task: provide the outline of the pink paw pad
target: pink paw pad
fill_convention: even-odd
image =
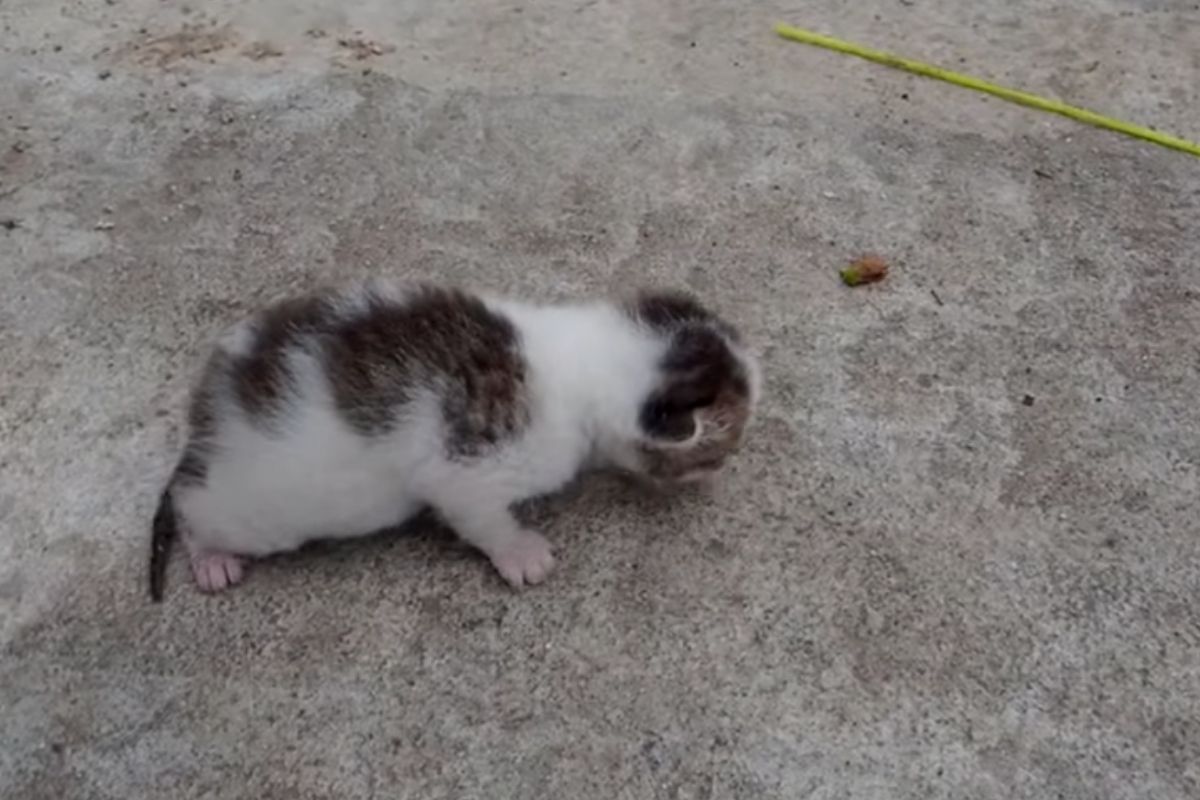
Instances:
[[[191,568],[198,586],[203,592],[217,592],[238,584],[243,579],[243,563],[240,557],[225,553],[204,553],[191,556]]]

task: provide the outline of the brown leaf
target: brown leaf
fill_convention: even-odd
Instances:
[[[889,267],[886,261],[878,255],[868,254],[853,262],[839,273],[845,285],[852,287],[867,283],[880,281],[887,276]]]

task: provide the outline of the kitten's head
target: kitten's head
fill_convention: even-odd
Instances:
[[[756,361],[746,350],[736,329],[685,294],[655,292],[642,294],[629,306],[636,321],[665,345],[658,363],[656,383],[640,404],[633,458],[634,471],[657,484],[678,484],[698,481],[716,473],[739,447],[759,395],[759,371]]]

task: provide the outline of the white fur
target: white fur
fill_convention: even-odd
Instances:
[[[446,456],[441,409],[432,394],[408,405],[407,415],[390,434],[369,440],[351,431],[336,412],[329,387],[317,363],[308,356],[293,353],[292,370],[298,376],[299,398],[281,422],[283,436],[269,436],[246,420],[228,397],[221,402],[218,432],[205,486],[181,489],[176,499],[198,579],[205,588],[223,588],[223,580],[205,583],[210,571],[226,575],[229,554],[257,556],[293,549],[316,537],[356,537],[400,522],[426,505],[434,507],[463,537],[488,554],[506,579],[515,584],[540,582],[552,565],[549,545],[538,534],[519,528],[508,509],[515,501],[561,488],[591,461],[629,466],[636,455],[621,449],[637,439],[638,404],[652,389],[664,345],[610,305],[540,307],[490,299],[488,304],[516,324],[528,364],[527,380],[531,393],[531,422],[517,440],[503,444],[491,455],[463,462]],[[218,345],[235,353],[245,351],[251,331],[243,324]]]

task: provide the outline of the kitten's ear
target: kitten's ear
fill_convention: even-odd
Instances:
[[[651,437],[676,442],[686,441],[697,434],[696,412],[715,403],[722,389],[733,378],[737,368],[736,360],[721,335],[706,327],[689,327],[676,332],[661,365],[664,373],[661,385],[643,404],[640,415],[640,425]]]

